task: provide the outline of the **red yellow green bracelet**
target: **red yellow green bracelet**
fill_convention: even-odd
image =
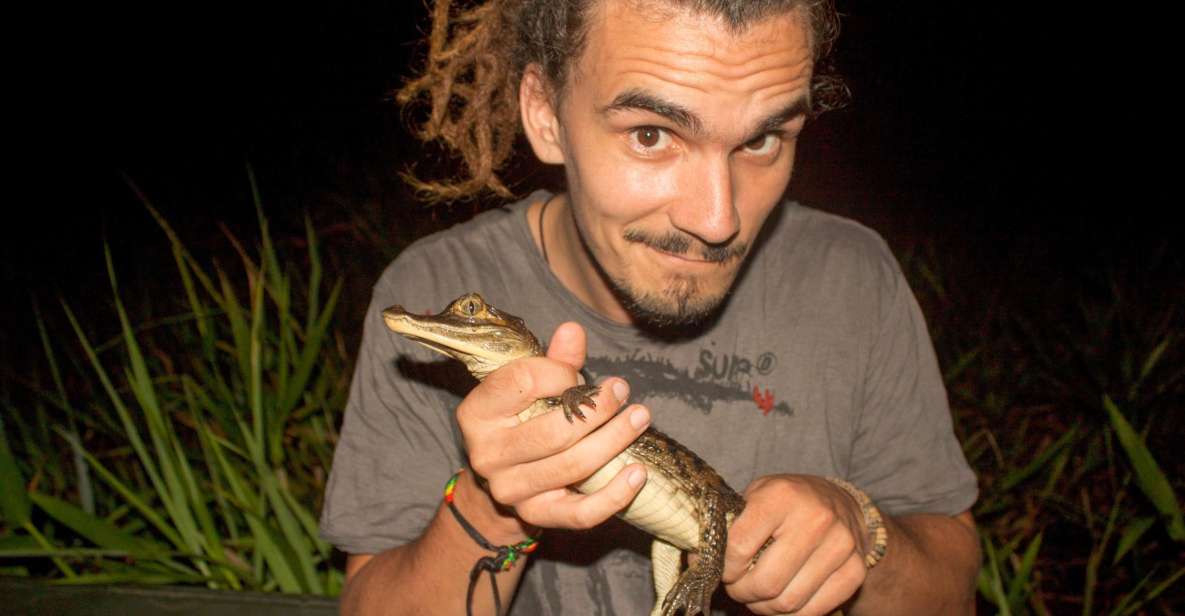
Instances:
[[[501,614],[500,598],[494,574],[500,571],[509,571],[522,555],[534,552],[538,546],[538,541],[530,537],[513,545],[495,546],[488,541],[461,515],[454,502],[454,494],[457,482],[462,471],[458,471],[446,483],[444,491],[444,500],[455,519],[471,538],[482,548],[495,553],[495,555],[482,557],[475,564],[470,573],[470,582],[467,594],[467,615],[472,616],[472,600],[477,581],[483,572],[489,571],[496,613]]]

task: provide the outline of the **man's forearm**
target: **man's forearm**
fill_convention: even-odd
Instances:
[[[975,596],[975,580],[980,563],[979,542],[970,513],[954,517],[931,514],[906,515],[894,518],[886,517],[889,542],[885,557],[871,570],[851,606],[851,615],[936,614],[974,614]]]
[[[391,614],[465,614],[471,569],[481,557],[494,556],[476,544],[457,523],[445,506],[441,506],[422,536],[415,541],[370,557],[351,556],[351,565],[347,565],[347,580],[341,597],[340,612],[343,616]],[[493,509],[487,495],[473,484],[470,473],[463,473],[457,488],[456,499],[461,512],[492,543],[499,545],[515,543],[524,538],[513,525],[490,517]],[[495,574],[503,610],[507,609],[524,568],[521,560],[511,570]],[[491,574],[483,572],[474,591],[473,614],[489,615],[494,613],[493,595],[487,577]]]

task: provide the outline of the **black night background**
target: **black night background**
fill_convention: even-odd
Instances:
[[[1011,613],[1078,613],[1091,604],[1120,613],[1181,613],[1182,592],[1169,584],[1149,598],[1149,588],[1179,580],[1185,565],[1185,534],[1178,536],[1163,493],[1182,495],[1182,403],[1185,399],[1185,260],[1171,203],[1157,192],[1174,173],[1129,134],[1159,142],[1153,107],[1132,103],[1143,87],[1106,16],[1007,3],[841,2],[842,31],[833,57],[853,94],[850,105],[807,124],[789,194],[801,202],[856,219],[880,232],[898,255],[927,316],[947,377],[960,435],[982,483],[976,518],[1000,561],[981,587],[981,609],[995,611],[991,583],[1017,586]],[[36,437],[32,402],[50,383],[33,306],[38,306],[65,370],[89,370],[58,299],[67,302],[98,341],[119,336],[104,257],[106,243],[133,320],[158,321],[183,310],[184,300],[168,240],[146,210],[132,184],[164,215],[199,261],[242,273],[228,233],[255,253],[260,237],[246,171],[252,168],[276,245],[289,261],[303,267],[306,214],[322,238],[327,281],[345,280],[334,323],[346,356],[353,354],[370,284],[401,247],[421,234],[469,217],[478,203],[425,209],[397,177],[409,164],[446,174],[452,163],[410,135],[416,116],[397,107],[392,94],[422,61],[428,10],[418,1],[112,6],[73,16],[29,48],[54,58],[48,69],[20,68],[30,79],[28,112],[10,118],[19,157],[0,227],[0,269],[6,289],[0,302],[0,359],[4,428],[29,491],[50,490],[38,471],[55,436]],[[1123,438],[1103,400],[1115,400],[1159,465],[1160,484],[1119,445]],[[22,532],[0,522],[0,572],[57,576],[42,560],[4,560],[3,541]],[[523,158],[509,175],[518,194],[557,177]],[[79,409],[87,395],[106,396],[83,377],[66,377]],[[95,449],[118,449],[97,425],[82,434]],[[1017,568],[1036,537],[1040,548],[1033,571]],[[319,511],[318,480],[311,480],[306,508]],[[77,496],[68,477],[55,487],[61,499]],[[1120,535],[1137,545],[1116,555]]]

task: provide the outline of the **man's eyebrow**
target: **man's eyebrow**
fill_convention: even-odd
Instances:
[[[656,95],[644,90],[634,88],[621,92],[611,103],[598,110],[603,114],[615,111],[634,110],[646,111],[665,118],[693,134],[703,134],[703,124],[697,115],[679,104],[665,100]],[[786,123],[798,117],[807,115],[811,109],[808,97],[804,96],[793,101],[780,110],[769,115],[757,123],[756,127],[744,141],[748,141],[778,130]]]
[[[665,100],[656,95],[641,89],[633,88],[618,94],[613,101],[599,110],[602,115],[614,111],[635,110],[646,111],[665,118],[680,127],[694,134],[702,133],[703,123],[694,113],[679,104]]]
[[[797,99],[789,104],[781,110],[770,115],[760,121],[745,141],[749,141],[778,130],[781,126],[798,117],[807,115],[810,110],[810,102],[805,96]]]

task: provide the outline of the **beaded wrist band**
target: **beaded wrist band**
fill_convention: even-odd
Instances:
[[[879,510],[865,493],[847,481],[834,477],[826,477],[828,481],[840,488],[851,496],[860,504],[863,517],[874,544],[865,556],[865,563],[867,568],[872,568],[884,557],[887,547],[887,531],[881,514]]]
[[[500,597],[494,574],[500,571],[509,571],[519,559],[521,555],[534,552],[538,546],[537,540],[530,537],[523,541],[513,545],[495,546],[485,539],[461,514],[454,503],[454,494],[457,482],[462,471],[457,471],[446,484],[444,491],[444,500],[455,519],[471,538],[482,548],[495,553],[495,556],[482,557],[476,562],[470,573],[470,581],[467,593],[467,615],[472,616],[472,603],[474,591],[478,580],[483,572],[489,572],[496,614],[501,614]]]

